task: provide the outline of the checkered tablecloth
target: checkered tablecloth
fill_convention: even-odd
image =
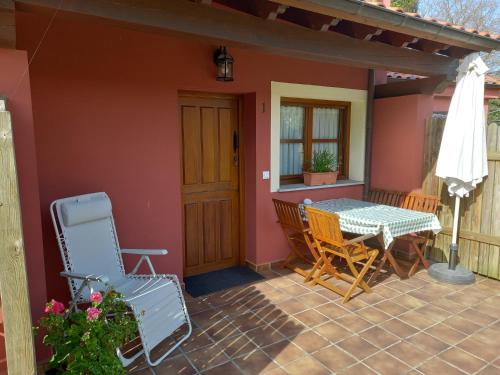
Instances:
[[[412,233],[431,230],[435,233],[440,232],[442,228],[438,219],[434,214],[421,212],[356,200],[344,198],[321,201],[312,203],[313,207],[338,214],[342,231],[364,235],[371,234],[377,235],[381,232],[386,250],[396,237]]]

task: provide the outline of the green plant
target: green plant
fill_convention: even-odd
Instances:
[[[137,324],[128,311],[127,307],[121,299],[122,295],[110,289],[106,293],[95,292],[91,294],[91,305],[84,310],[73,311],[65,309],[62,303],[53,300],[46,305],[45,311],[47,315],[40,319],[40,327],[35,328],[36,332],[40,329],[44,332],[43,343],[51,347],[53,354],[50,361],[50,366],[56,370],[58,374],[86,375],[95,374],[126,374],[115,350],[134,337],[137,329]]]
[[[310,166],[309,171],[313,173],[322,173],[336,171],[337,169],[337,159],[336,155],[329,151],[324,149],[320,151],[314,151],[312,159],[309,164]]]

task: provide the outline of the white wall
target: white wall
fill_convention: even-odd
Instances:
[[[282,97],[343,101],[351,102],[351,117],[349,159],[349,179],[356,181],[363,181],[364,177],[365,143],[365,130],[366,114],[367,90],[346,89],[344,88],[273,82],[271,82],[271,192],[278,191],[280,178],[280,103]]]

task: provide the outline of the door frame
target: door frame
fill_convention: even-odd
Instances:
[[[238,112],[237,118],[238,124],[238,139],[239,143],[238,156],[239,163],[238,168],[238,173],[239,197],[238,201],[239,205],[239,247],[238,262],[240,266],[246,265],[246,253],[247,249],[246,242],[245,197],[245,162],[244,155],[245,145],[243,123],[243,100],[242,95],[235,94],[215,93],[199,91],[191,91],[179,90],[177,94],[178,123],[179,127],[180,157],[180,176],[181,198],[181,205],[183,206],[182,188],[183,182],[183,150],[182,127],[182,113],[179,111],[180,97],[192,97],[214,99],[231,99],[236,100],[236,104]],[[184,211],[183,207],[181,211],[182,229],[182,266],[183,278],[185,274],[185,224]]]

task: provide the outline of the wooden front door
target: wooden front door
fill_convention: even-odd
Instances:
[[[180,95],[180,119],[182,127],[183,166],[182,185],[184,238],[184,275],[188,276],[224,268],[238,264],[239,260],[239,164],[238,113],[238,98],[201,95]]]

